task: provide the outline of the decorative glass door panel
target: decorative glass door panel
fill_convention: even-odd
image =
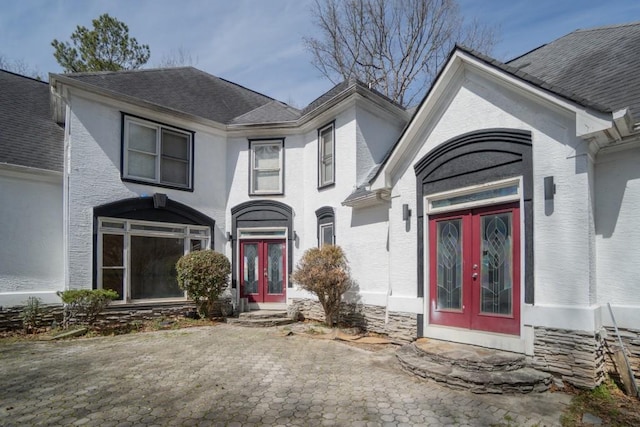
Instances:
[[[430,323],[516,335],[520,333],[520,272],[519,209],[518,204],[505,205],[432,216],[429,223],[430,247],[429,265],[430,269]]]
[[[285,302],[286,295],[285,276],[285,240],[271,240],[245,241],[241,240],[240,247],[240,284],[241,296],[248,298],[250,302],[258,303],[265,302]]]
[[[442,310],[462,310],[462,267],[463,263],[462,256],[462,222],[460,218],[454,220],[442,221],[437,223],[437,309]]]

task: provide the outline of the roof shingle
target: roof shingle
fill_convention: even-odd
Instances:
[[[154,104],[225,124],[229,123],[234,119],[273,101],[272,98],[191,67],[137,70],[112,72],[75,73],[61,75],[121,95],[130,96]]]
[[[49,87],[48,83],[36,80],[0,69],[0,163],[6,163],[16,165],[62,172],[63,166],[63,150],[64,130],[54,122],[50,110]]]
[[[508,64],[551,85],[556,86],[596,103],[607,107],[610,112],[628,107],[636,118],[640,115],[640,53],[640,22],[575,31],[512,60]]]

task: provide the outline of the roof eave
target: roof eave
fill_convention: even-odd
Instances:
[[[128,103],[138,107],[150,109],[158,112],[172,115],[205,125],[213,127],[222,130],[226,130],[227,125],[213,120],[155,103],[147,101],[118,92],[113,91],[94,85],[84,82],[76,80],[61,74],[50,74],[50,84],[60,96],[58,83],[72,87],[112,99],[114,100]]]
[[[368,191],[365,195],[356,198],[344,200],[341,204],[344,206],[355,208],[362,208],[389,203],[391,193],[390,189],[386,188],[381,189],[373,190]]]

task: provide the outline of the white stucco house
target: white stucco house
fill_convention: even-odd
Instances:
[[[640,128],[640,23],[576,31],[504,64],[463,47],[455,48],[422,102],[410,112],[358,81],[342,82],[301,110],[193,68],[50,75],[51,127],[64,126],[64,136],[54,129],[47,142],[17,148],[0,133],[2,152],[24,152],[29,159],[45,149],[63,164],[52,167],[0,160],[2,235],[0,246],[0,306],[15,304],[35,293],[47,302],[56,302],[55,291],[70,288],[108,288],[118,291],[123,306],[168,305],[185,301],[171,270],[176,260],[186,252],[206,247],[225,253],[232,261],[232,299],[248,298],[255,308],[297,305],[303,312],[313,310],[313,298],[290,282],[288,276],[306,249],[331,242],[344,247],[358,288],[350,297],[368,327],[407,339],[427,337],[526,354],[540,367],[579,385],[595,385],[603,379],[605,339],[613,324],[606,305],[610,303],[639,370],[640,288],[635,272],[640,254]],[[39,259],[27,266],[10,257]]]

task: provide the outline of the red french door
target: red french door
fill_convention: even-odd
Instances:
[[[500,333],[519,335],[520,331],[520,227],[519,205],[516,203],[431,216],[429,220],[430,323]]]
[[[285,240],[240,240],[240,258],[239,271],[241,296],[248,298],[249,302],[259,303],[270,302],[286,302],[285,265]]]

